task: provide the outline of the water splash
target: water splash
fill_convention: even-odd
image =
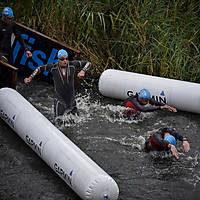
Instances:
[[[74,124],[79,125],[91,120],[95,118],[98,118],[98,120],[107,120],[108,122],[115,123],[126,123],[130,124],[133,123],[137,123],[142,120],[144,119],[142,118],[149,115],[140,115],[142,116],[139,120],[131,119],[128,120],[124,118],[123,113],[126,109],[126,108],[119,105],[113,105],[109,104],[103,106],[99,100],[92,100],[90,95],[88,92],[86,95],[78,94],[76,97],[77,107],[79,111],[79,115],[78,116],[68,115],[64,115],[58,118],[58,120],[64,122],[62,123],[62,127],[73,126]]]
[[[91,97],[91,92],[86,89],[85,88],[84,95],[82,94],[84,93],[77,93],[76,97],[77,107],[79,111],[80,115],[79,116],[65,115],[59,117],[54,121],[53,97],[52,90],[50,94],[46,88],[40,88],[36,91],[36,95],[32,95],[32,94],[28,97],[28,101],[30,102],[43,114],[53,123],[55,122],[55,123],[58,127],[62,129],[62,128],[82,124],[95,118],[95,116],[99,120],[106,120],[111,123],[116,123],[120,124],[124,123],[129,124],[133,124],[131,123],[137,124],[147,118],[147,119],[150,118],[155,114],[151,113],[141,113],[137,119],[133,118],[127,119],[124,115],[124,111],[128,109],[120,105],[116,105],[108,104],[106,105],[101,103],[100,99],[98,97],[95,99]]]
[[[139,149],[140,151],[144,149],[145,141],[146,141],[144,137],[140,135],[141,136],[136,137],[138,136],[124,137],[119,140],[119,142],[120,144],[126,146],[131,146],[133,148]]]
[[[92,144],[96,143],[98,144],[99,142],[110,143],[116,143],[120,145],[129,147],[139,149],[140,151],[144,149],[144,145],[146,140],[145,139],[144,137],[140,135],[141,136],[132,136],[118,137],[98,136],[78,136],[77,139],[86,140],[90,140]]]
[[[120,105],[116,105],[110,104],[104,105],[97,99],[98,100],[93,100],[90,95],[90,93],[87,93],[87,89],[86,91],[86,95],[78,94],[76,98],[77,100],[77,106],[80,111],[84,116],[84,114],[90,119],[96,117],[100,118],[104,120],[106,119],[108,122],[115,123],[117,122],[118,124],[127,123],[127,124],[136,123],[143,121],[146,118],[151,118],[153,114],[154,113],[141,113],[139,117],[137,119],[133,118],[127,119],[125,115],[124,117],[124,111],[126,111],[128,109]]]
[[[138,119],[126,119],[123,114],[126,108],[119,105],[107,104],[101,102],[99,98],[95,99],[90,96],[90,92],[85,89],[85,95],[78,93],[76,96],[77,106],[80,114],[79,116],[69,115],[64,115],[58,118],[61,124],[55,125],[61,129],[68,127],[81,127],[82,125],[87,126],[87,122],[91,120],[97,119],[99,121],[106,121],[111,124],[115,124],[131,125],[129,124],[137,125],[139,122],[148,121],[148,119],[154,117],[155,113],[141,113],[140,118]],[[193,186],[194,190],[200,182],[200,173],[197,169],[199,164],[199,156],[198,151],[196,154],[188,156],[188,155],[184,153],[180,153],[180,157],[178,161],[174,159],[172,155],[165,152],[160,154],[153,152],[151,156],[153,163],[152,169],[155,173],[157,179],[173,179],[174,177],[178,177]],[[141,135],[137,136],[133,135],[123,135],[125,134],[110,136],[96,136],[84,135],[82,130],[78,133],[76,139],[85,140],[89,141],[93,143],[99,144],[99,142],[113,143],[126,147],[130,147],[134,149],[138,149],[140,151],[144,148],[145,138],[146,138],[156,132],[158,128],[168,126],[168,122],[161,119],[156,121],[152,125],[152,130],[142,130],[141,127],[138,131]],[[53,117],[54,113],[53,106],[53,97],[49,96],[42,97],[43,93],[47,93],[43,90],[37,93],[38,97],[30,96],[29,101],[36,107],[49,119],[53,122]],[[192,128],[196,129],[198,125],[192,122],[185,126],[185,130],[190,130],[192,126]]]

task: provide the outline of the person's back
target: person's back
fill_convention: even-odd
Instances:
[[[135,96],[132,96],[124,100],[121,105],[126,107],[128,109],[124,111],[125,116],[130,117],[136,116],[136,115],[138,112],[139,111],[136,105],[137,103],[137,95],[133,95]]]
[[[160,129],[148,138],[145,143],[145,150],[146,152],[155,151],[166,151],[171,150],[172,154],[177,158],[178,158],[178,152],[176,148],[177,140],[182,141],[183,147],[185,152],[187,152],[190,150],[190,146],[188,142],[186,137],[184,137],[176,131],[173,129],[165,128],[161,128],[163,129]]]

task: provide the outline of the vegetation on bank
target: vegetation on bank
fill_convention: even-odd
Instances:
[[[82,52],[81,58],[90,60],[93,64],[92,70],[90,72],[92,76],[99,76],[105,69],[112,68],[147,74],[196,82],[200,82],[200,19],[200,7],[198,1],[194,0],[44,0],[40,1],[36,0],[8,0],[1,3],[1,9],[5,6],[9,6],[13,8],[17,21],[27,26],[78,49]]]

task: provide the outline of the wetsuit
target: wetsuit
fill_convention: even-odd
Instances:
[[[149,137],[145,143],[145,149],[147,152],[155,150],[158,151],[168,151],[169,149],[168,144],[169,146],[169,142],[165,140],[164,139],[165,133],[170,133],[170,135],[174,136],[176,140],[183,141],[187,140],[186,137],[181,136],[180,134],[173,129],[165,128],[161,128],[163,129],[160,129],[155,133],[153,135]]]
[[[54,103],[54,109],[55,117],[62,115],[63,115],[65,111],[68,115],[70,113],[75,114],[77,111],[76,103],[75,99],[74,78],[74,76],[76,69],[81,68],[85,71],[83,67],[89,62],[85,61],[78,61],[74,60],[76,61],[69,61],[69,67],[62,67],[58,64],[60,63],[50,64],[38,67],[32,74],[31,76],[33,77],[40,72],[47,71],[48,71],[53,75],[54,85],[55,94]]]
[[[126,106],[124,107],[129,108],[131,109],[125,111],[125,113],[128,117],[136,115],[136,112],[138,115],[138,112],[151,112],[156,110],[160,110],[161,108],[159,107],[164,105],[164,104],[153,99],[151,99],[149,100],[149,104],[151,104],[151,106],[148,106],[140,104],[139,100],[138,99],[138,94],[135,95],[130,97],[124,100],[124,103],[123,101],[122,106]]]
[[[14,34],[17,39],[21,44],[24,48],[26,51],[27,49],[27,47],[18,29],[16,24],[13,22],[8,23],[10,24],[5,23],[1,18],[0,20],[0,60],[2,60],[7,63],[12,64],[11,42],[12,33],[14,33]],[[3,87],[10,87],[12,77],[12,73],[11,69],[5,67],[1,68],[0,66],[0,88]]]

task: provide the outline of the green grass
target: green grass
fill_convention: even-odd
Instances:
[[[199,41],[200,35],[200,9],[198,1],[192,0],[154,0],[81,0],[45,0],[41,1],[33,0],[18,0],[16,5],[15,1],[8,0],[1,4],[1,8],[6,5],[11,6],[16,14],[16,20],[57,40],[79,49],[82,53],[81,58],[89,60],[93,63],[93,67],[90,72],[90,76],[98,77],[105,69],[112,68],[147,74],[196,82],[200,83],[200,45]]]

